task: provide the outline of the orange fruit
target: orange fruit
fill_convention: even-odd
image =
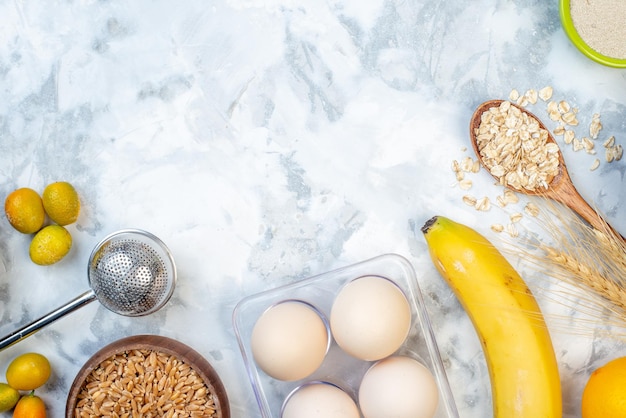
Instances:
[[[14,407],[20,398],[20,392],[10,386],[6,383],[0,383],[0,413],[8,411],[14,408]]]
[[[55,225],[48,225],[39,231],[32,239],[29,249],[29,254],[32,261],[39,265],[50,265],[59,261],[69,253],[72,245],[72,238],[70,233],[63,226]]]
[[[626,386],[626,357],[620,357],[609,362],[594,371],[590,376],[583,391],[582,400],[582,418],[618,418],[626,417],[626,392],[624,389]]]
[[[37,353],[25,353],[12,360],[7,369],[6,374],[7,383],[14,389],[25,391],[30,391],[40,387],[48,380],[51,374],[51,367],[47,358],[41,354]]]
[[[5,214],[10,224],[18,231],[27,234],[34,233],[41,229],[45,221],[45,213],[42,200],[38,193],[29,188],[20,188],[10,193],[5,200]]]
[[[21,397],[17,403],[13,412],[13,418],[47,418],[45,404],[41,398],[35,395],[32,392],[29,394]]]
[[[80,210],[80,202],[78,194],[73,186],[67,182],[54,182],[45,187],[42,196],[43,205],[46,213],[51,220],[59,225],[64,226],[73,223],[77,220]]]

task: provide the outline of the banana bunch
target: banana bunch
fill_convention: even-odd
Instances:
[[[471,228],[437,215],[425,223],[422,229],[433,263],[451,288],[470,318],[477,332],[485,355],[491,382],[494,418],[562,418],[562,397],[559,371],[550,335],[537,302],[524,281],[506,259],[487,239]]]

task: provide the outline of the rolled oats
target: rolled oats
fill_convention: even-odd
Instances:
[[[560,114],[558,103],[555,101],[549,101],[547,107],[547,112],[550,113],[556,112],[556,113]]]
[[[531,202],[529,202],[525,205],[524,209],[525,213],[531,216],[535,217],[539,215],[539,207],[535,204]]]
[[[607,148],[613,147],[615,144],[615,138],[616,137],[612,136],[608,138],[603,144],[604,147]]]
[[[538,94],[540,99],[544,101],[545,101],[549,100],[552,96],[553,92],[553,88],[550,86],[546,86],[540,90]]]
[[[542,188],[546,188],[552,179],[559,172],[558,145],[548,141],[549,137],[548,131],[540,127],[540,122],[508,101],[503,101],[499,106],[495,106],[482,113],[479,127],[475,129],[477,147],[482,158],[485,166],[490,172],[503,185],[512,187],[519,190],[524,189],[532,191]]]
[[[614,149],[615,149],[614,153],[615,159],[615,161],[618,161],[622,159],[622,155],[624,154],[624,148],[623,150],[621,143],[620,145],[616,145]]]
[[[592,118],[592,120],[590,124],[589,131],[590,137],[593,139],[597,139],[598,136],[603,126],[600,120],[600,115],[597,113],[595,113]]]
[[[594,149],[594,143],[587,137],[583,137],[581,140],[582,145],[587,152],[588,152]]]
[[[529,89],[524,95],[529,104],[536,104],[538,99],[538,93],[537,91],[533,89]]]
[[[519,202],[519,198],[516,193],[511,190],[507,189],[505,189],[503,194],[505,201],[505,202],[514,204]]]
[[[469,190],[472,186],[473,184],[471,180],[469,179],[464,179],[459,182],[459,184],[461,189],[465,190]]]
[[[575,151],[579,151],[585,148],[584,147],[582,140],[577,138],[574,138],[572,143],[574,152]]]
[[[577,126],[579,122],[578,122],[576,114],[574,111],[569,111],[562,114],[562,120],[567,124],[571,126]]]
[[[475,207],[477,200],[474,196],[469,195],[465,195],[462,199],[464,203],[465,203],[470,206]]]
[[[561,113],[558,110],[548,111],[548,115],[551,120],[556,122],[560,122],[562,121],[562,117]]]
[[[553,130],[553,134],[559,136],[564,135],[565,131],[565,126],[561,124],[560,124]]]
[[[471,172],[473,168],[474,164],[474,162],[471,157],[466,157],[462,162],[461,167],[463,171],[467,172]]]
[[[476,201],[475,206],[474,206],[476,210],[481,211],[489,211],[491,206],[490,205],[490,201],[488,197],[484,197]]]
[[[508,99],[482,113],[478,127],[474,131],[480,160],[473,160],[468,157],[460,161],[453,161],[453,170],[457,175],[461,189],[466,190],[472,187],[472,181],[457,173],[477,173],[481,168],[480,159],[484,166],[505,188],[503,194],[495,198],[495,203],[502,208],[519,202],[517,195],[512,189],[533,191],[542,188],[546,188],[560,169],[559,151],[557,145],[549,140],[549,132],[535,119],[522,109],[530,104],[535,104],[539,99],[546,103],[546,114],[555,124],[552,130],[553,136],[562,136],[564,144],[571,145],[574,152],[583,150],[592,155],[596,154],[595,141],[599,136],[603,128],[600,113],[594,113],[588,126],[589,132],[587,136],[576,137],[575,127],[579,125],[578,109],[565,100],[553,100],[553,87],[547,86],[537,91],[531,88],[521,95],[517,89],[512,89]],[[495,232],[505,232],[515,238],[519,234],[516,225],[524,217],[520,211],[509,215],[509,223],[505,225],[498,223],[491,224],[491,229]],[[616,143],[615,136],[610,136],[602,142],[607,163],[623,158],[623,146]],[[465,195],[462,202],[480,211],[490,211],[491,202],[488,197],[477,198],[470,195]],[[529,202],[524,205],[523,213],[533,217],[538,216],[540,210],[536,204]],[[600,159],[595,158],[590,167],[592,171],[598,169],[601,163]]]

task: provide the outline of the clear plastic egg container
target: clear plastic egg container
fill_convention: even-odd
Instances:
[[[309,382],[316,381],[328,382],[343,389],[357,402],[359,385],[365,373],[376,362],[359,360],[347,354],[331,338],[331,343],[323,363],[314,373],[301,380],[293,381],[282,381],[269,376],[255,364],[250,343],[252,333],[255,323],[266,310],[279,302],[296,299],[310,303],[328,319],[335,296],[346,283],[363,276],[380,276],[391,280],[403,291],[410,305],[412,318],[410,331],[405,341],[395,354],[407,355],[416,359],[428,368],[436,380],[439,391],[439,404],[434,418],[459,418],[458,413],[446,375],[428,315],[413,267],[404,257],[394,254],[386,254],[368,260],[246,297],[236,305],[233,315],[233,325],[242,355],[261,414],[263,418],[280,418],[283,403],[295,389]]]

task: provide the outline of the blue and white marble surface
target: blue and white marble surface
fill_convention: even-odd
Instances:
[[[464,204],[450,163],[471,156],[467,127],[474,108],[485,99],[507,98],[513,87],[521,92],[552,85],[555,95],[578,107],[582,130],[594,112],[602,114],[603,135],[612,135],[626,146],[626,72],[592,63],[571,45],[560,25],[557,1],[313,0],[46,1],[0,1],[0,191],[3,197],[19,186],[40,190],[51,181],[66,180],[77,186],[83,204],[79,221],[69,227],[75,242],[69,256],[54,266],[37,267],[28,258],[29,238],[13,230],[3,216],[0,220],[0,333],[6,334],[87,290],[87,259],[95,244],[112,231],[140,227],[157,235],[172,249],[180,277],[173,297],[165,308],[144,318],[123,318],[94,302],[0,353],[0,373],[11,358],[25,351],[40,351],[50,359],[55,370],[51,381],[38,392],[47,403],[50,417],[62,417],[70,384],[83,363],[103,345],[131,334],[152,333],[179,339],[204,355],[224,378],[234,418],[260,416],[233,332],[231,317],[235,304],[248,295],[385,253],[397,253],[409,259],[417,271],[459,413],[464,418],[491,416],[489,379],[480,345],[469,320],[430,262],[419,227],[433,215],[444,215],[470,225],[498,243],[488,225],[507,216],[501,209],[482,213]],[[555,330],[553,337],[563,379],[564,417],[578,417],[582,389],[591,369],[626,351],[626,347],[616,340]],[[569,171],[581,194],[600,209],[615,228],[626,235],[626,158],[589,170],[595,156],[563,148]],[[473,175],[472,195],[496,197],[501,191],[484,170]]]

